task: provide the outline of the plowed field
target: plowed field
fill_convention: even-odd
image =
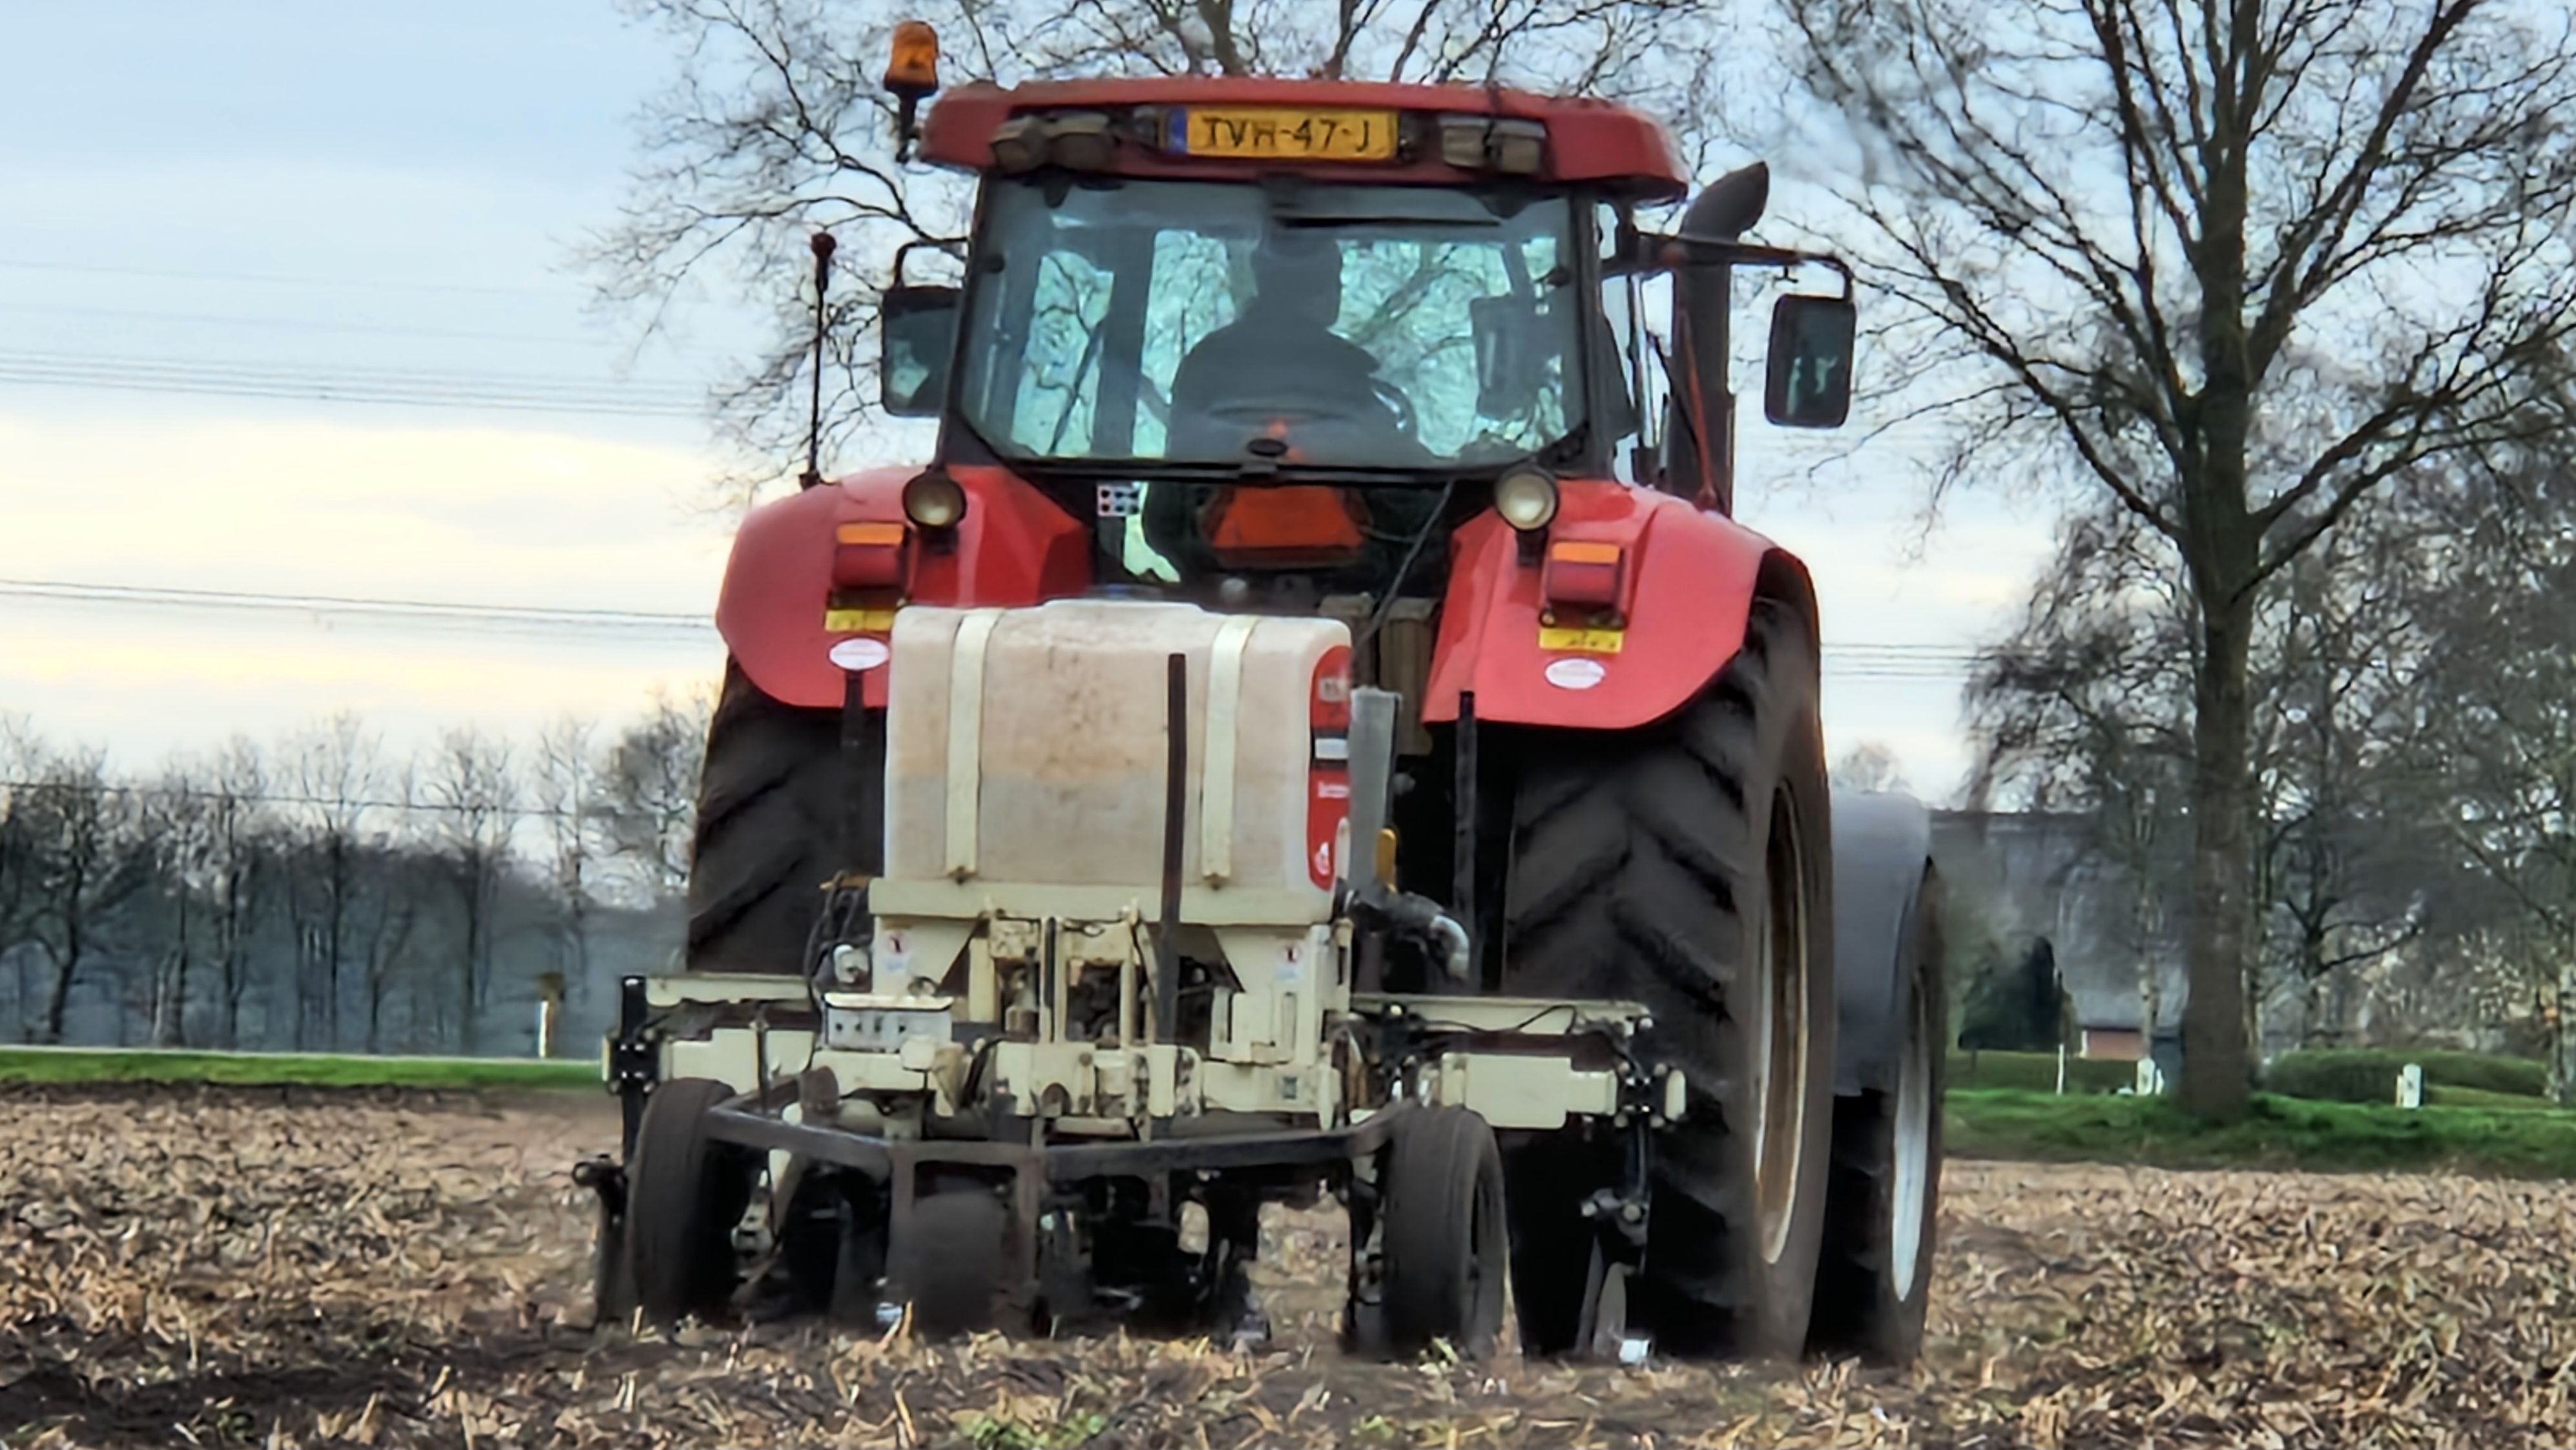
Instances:
[[[1927,1360],[1907,1374],[1723,1369],[1354,1365],[1331,1349],[1340,1251],[1333,1217],[1279,1220],[1263,1273],[1278,1342],[1261,1355],[1128,1341],[930,1346],[790,1324],[664,1340],[585,1326],[589,1201],[569,1184],[569,1164],[614,1142],[614,1115],[605,1099],[476,1100],[387,1090],[0,1089],[0,1444],[61,1445],[1505,1445],[2494,1445],[2575,1443],[2576,1188],[2452,1178],[2365,1178],[1952,1163],[1946,1183],[1945,1240]]]

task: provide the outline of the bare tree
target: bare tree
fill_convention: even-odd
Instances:
[[[32,788],[47,752],[24,716],[0,714],[0,962],[16,961],[18,969],[14,995],[27,1033],[33,1035],[35,990],[25,971],[30,958],[43,857],[37,837]]]
[[[839,236],[844,277],[828,317],[825,453],[844,447],[874,413],[868,395],[880,263],[899,243],[961,236],[969,197],[960,179],[892,160],[892,103],[879,82],[896,10],[849,0],[630,0],[629,9],[670,34],[684,59],[679,81],[646,109],[641,153],[620,218],[583,247],[605,306],[657,333],[694,283],[770,317],[770,342],[715,402],[719,433],[742,452],[748,469],[728,480],[735,501],[745,501],[801,443],[813,321],[807,237],[822,228]],[[1649,99],[1687,124],[1703,113],[1719,23],[1691,0],[1254,0],[944,0],[906,12],[936,23],[949,54],[948,84],[1105,74],[1282,75],[1521,84]]]
[[[344,711],[290,741],[285,752],[286,776],[294,798],[298,863],[290,877],[298,948],[297,967],[292,984],[293,1040],[298,1047],[339,1040],[345,972],[352,920],[361,889],[362,829],[378,807],[386,776],[380,743],[355,714]]]
[[[460,918],[457,994],[465,1052],[474,1054],[481,1042],[481,1015],[489,997],[496,900],[512,834],[518,824],[520,808],[518,782],[509,745],[469,726],[445,731],[425,780],[424,800],[439,812],[436,830],[439,852],[447,864]]]
[[[53,754],[43,762],[28,792],[36,861],[34,936],[52,966],[45,1010],[35,1036],[44,1043],[63,1043],[72,994],[112,912],[150,880],[149,861],[140,849],[136,807],[129,793],[112,787],[105,778],[103,756],[95,750]]]
[[[2576,486],[2562,456],[2524,456],[2476,480],[2456,505],[2468,554],[2478,560],[2476,569],[2421,581],[2418,607],[2430,617],[2427,727],[2417,748],[2419,769],[2442,772],[2453,790],[2444,816],[2451,838],[2481,874],[2520,904],[2534,939],[2524,958],[2541,973],[2536,985],[2550,1037],[2553,1078],[2560,1101],[2576,1103],[2576,620],[2567,607],[2576,587]]]
[[[587,980],[589,968],[589,925],[599,853],[596,844],[605,807],[594,741],[595,726],[589,721],[566,717],[546,728],[539,736],[533,778],[532,803],[543,818],[551,852],[551,880],[563,915],[557,941],[560,969],[573,981]]]
[[[2063,464],[2139,520],[2180,567],[2192,604],[2191,809],[2194,837],[2182,1102],[2206,1117],[2240,1113],[2251,1085],[2243,1006],[2255,913],[2250,668],[2258,605],[2269,581],[2393,476],[2557,427],[2576,291],[2563,220],[2576,200],[2576,51],[2567,17],[2472,0],[2209,0],[2089,0],[2037,10],[1950,0],[1787,0],[1809,86],[1852,121],[1867,163],[1842,193],[1865,272],[1913,321],[1887,340],[1891,384],[1964,422],[1942,487],[2042,460]]]
[[[658,692],[647,714],[622,732],[607,750],[599,809],[617,853],[643,870],[649,889],[662,896],[686,889],[708,709],[703,698],[676,701]]]
[[[149,958],[148,1040],[155,1048],[184,1046],[193,964],[207,927],[198,908],[213,899],[219,847],[211,795],[196,788],[187,763],[174,761],[141,797],[141,848],[151,866],[150,896],[162,906],[163,914]]]
[[[2258,897],[2283,938],[2256,960],[2280,965],[2280,993],[2298,1000],[2303,1041],[2322,1043],[2341,1033],[2343,986],[2386,955],[2482,926],[2458,891],[2457,850],[2438,826],[2455,785],[2450,770],[2424,770],[2423,736],[2440,719],[2441,701],[2431,698],[2432,622],[2416,604],[2437,581],[2448,581],[2454,549],[2441,520],[2423,505],[2449,491],[2451,479],[2431,476],[2332,532],[2286,569],[2261,618],[2255,673]],[[2248,996],[2259,1009],[2268,995],[2258,988]]]
[[[1900,761],[1892,749],[1877,741],[1867,741],[1856,745],[1837,760],[1830,771],[1832,786],[1863,791],[1905,791],[1908,787]]]
[[[276,827],[263,799],[269,793],[267,765],[258,746],[245,737],[235,736],[218,751],[203,777],[209,811],[212,949],[218,976],[219,1011],[226,1047],[240,1048],[242,1006],[251,982],[253,950],[262,908],[271,891],[273,857],[277,851]]]
[[[385,1050],[385,1005],[407,962],[415,931],[443,878],[436,834],[413,831],[369,843],[361,852],[358,876],[363,885],[361,965],[366,995],[365,1051],[375,1053]],[[388,772],[391,801],[406,824],[416,823],[424,808],[416,763]],[[414,1011],[414,1038],[418,1038],[418,1011]]]

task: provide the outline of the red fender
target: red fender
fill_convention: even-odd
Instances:
[[[747,516],[734,542],[715,615],[720,634],[754,685],[773,698],[798,707],[839,707],[844,700],[844,673],[829,657],[834,645],[857,637],[885,638],[889,630],[833,630],[827,623],[837,527],[854,522],[902,523],[901,489],[918,469],[883,466],[761,505]],[[916,531],[907,540],[907,602],[947,605],[1022,606],[1082,593],[1091,584],[1089,531],[1029,485],[999,467],[950,468],[969,502],[951,548],[928,550]],[[883,708],[887,697],[887,670],[867,669],[862,682],[867,705]]]
[[[1623,554],[1619,612],[1625,621],[1613,652],[1604,638],[1586,639],[1583,647],[1548,648],[1541,645],[1542,565],[1521,562],[1519,535],[1490,510],[1467,522],[1452,538],[1452,567],[1423,711],[1427,722],[1455,722],[1460,692],[1473,691],[1479,722],[1611,730],[1639,727],[1668,715],[1696,696],[1740,649],[1753,599],[1766,569],[1788,566],[1800,607],[1813,615],[1803,567],[1770,541],[1726,516],[1699,509],[1680,497],[1610,481],[1574,480],[1560,484],[1560,504],[1548,541],[1616,544]]]

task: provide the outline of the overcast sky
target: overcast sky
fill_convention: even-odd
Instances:
[[[568,247],[617,205],[635,110],[671,73],[667,41],[597,0],[456,0],[398,5],[292,0],[33,0],[13,6],[0,64],[0,148],[0,713],[24,712],[47,737],[98,744],[130,770],[240,731],[267,738],[346,706],[363,711],[397,748],[469,719],[521,734],[567,711],[613,720],[641,709],[653,689],[703,689],[721,668],[721,646],[704,624],[266,609],[150,591],[208,591],[707,617],[723,563],[729,523],[708,511],[716,456],[694,402],[750,321],[701,310],[681,339],[629,354],[630,337],[588,317]],[[1957,501],[1928,540],[1918,534],[1921,487],[1898,443],[1865,454],[1824,488],[1769,488],[1757,408],[1744,445],[1740,515],[1811,562],[1824,600],[1828,745],[1887,744],[1919,791],[1946,797],[1965,763],[1955,653],[1995,636],[2046,550],[2049,522],[2038,504],[1997,491]],[[381,401],[324,401],[324,388]]]

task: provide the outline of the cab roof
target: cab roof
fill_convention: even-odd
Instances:
[[[1200,76],[1039,81],[1005,89],[983,81],[960,86],[934,102],[923,129],[921,155],[934,163],[979,172],[995,168],[994,134],[1016,117],[1050,113],[1105,113],[1117,138],[1111,171],[1119,175],[1215,179],[1283,169],[1338,179],[1451,184],[1480,179],[1478,171],[1445,163],[1439,143],[1419,144],[1446,118],[1494,118],[1543,126],[1545,142],[1536,180],[1600,185],[1642,201],[1671,201],[1687,193],[1688,179],[1671,132],[1648,116],[1607,101],[1471,86]],[[1312,109],[1394,111],[1404,118],[1408,140],[1399,156],[1373,161],[1266,158],[1252,161],[1188,156],[1155,142],[1171,113],[1195,108]]]

